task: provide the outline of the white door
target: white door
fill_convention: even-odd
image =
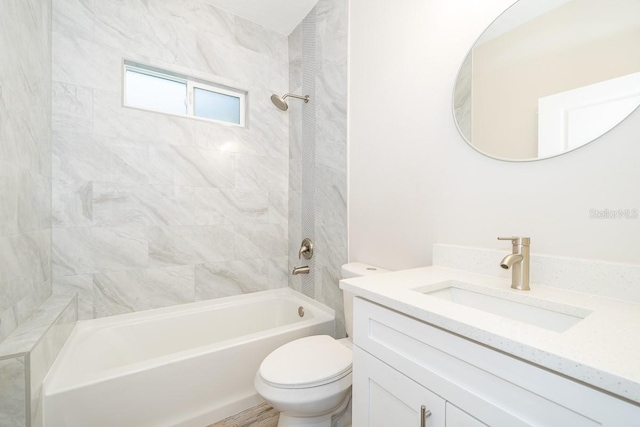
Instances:
[[[640,105],[640,72],[639,72],[544,97],[538,100],[538,157],[546,157],[562,153],[581,146],[599,137],[614,127],[623,120]]]

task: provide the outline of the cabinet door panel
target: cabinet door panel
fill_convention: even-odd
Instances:
[[[425,418],[425,427],[444,427],[445,417],[445,401],[438,396],[354,345],[353,378],[353,427],[387,427],[391,426],[420,427],[421,409],[422,404],[431,415]]]
[[[374,427],[385,427],[395,425],[409,426],[417,424],[415,420],[419,420],[419,415],[416,411],[416,407],[411,405],[395,396],[387,389],[370,378],[369,387],[369,426]]]
[[[446,426],[449,427],[488,427],[488,426],[465,412],[448,402],[446,404]]]

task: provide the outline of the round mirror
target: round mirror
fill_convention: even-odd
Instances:
[[[498,17],[485,31],[471,49],[460,69],[454,91],[454,117],[460,133],[473,148],[485,155],[502,160],[529,161],[560,155],[591,142],[617,125],[640,105],[640,0],[520,0]]]

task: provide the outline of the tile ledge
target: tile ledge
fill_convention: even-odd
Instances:
[[[58,293],[51,296],[35,310],[31,317],[21,324],[0,343],[0,360],[17,357],[24,355],[31,351],[64,312],[68,306],[76,301],[77,297],[77,293]]]

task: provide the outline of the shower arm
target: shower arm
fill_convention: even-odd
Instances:
[[[282,100],[287,99],[285,98],[290,97],[300,99],[307,103],[309,102],[310,96],[308,95],[303,96],[295,94],[290,93],[286,93],[282,98]]]

